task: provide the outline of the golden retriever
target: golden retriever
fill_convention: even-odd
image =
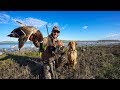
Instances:
[[[74,70],[77,63],[77,49],[76,51],[77,42],[73,41],[72,41],[68,43],[68,46],[69,48],[67,53],[68,57],[68,63],[70,67],[71,65]]]

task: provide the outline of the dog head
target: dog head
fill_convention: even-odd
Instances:
[[[75,50],[77,46],[77,42],[73,41],[72,41],[68,43],[69,48]]]

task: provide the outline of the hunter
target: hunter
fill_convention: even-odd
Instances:
[[[58,26],[54,26],[52,30],[51,34],[46,37],[44,37],[43,41],[43,45],[45,49],[44,50],[42,54],[42,59],[46,64],[47,66],[44,68],[49,69],[50,69],[51,66],[50,66],[52,62],[53,59],[56,60],[56,58],[57,58],[55,54],[56,54],[57,50],[58,49],[62,47],[64,47],[64,45],[62,41],[58,39],[58,37],[60,34],[60,30]],[[57,64],[59,62],[55,61],[55,66]],[[49,79],[50,79],[50,77],[46,77]],[[50,59],[51,57],[52,59],[52,60]],[[55,69],[56,67],[53,68]]]
[[[60,34],[60,30],[58,26],[54,26],[52,30],[51,34],[43,39],[43,43],[45,50],[43,53],[43,57],[42,55],[43,60],[47,60],[49,57],[53,56],[54,50],[57,48],[64,46],[63,42],[58,39],[58,37]]]

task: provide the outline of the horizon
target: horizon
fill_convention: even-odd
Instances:
[[[86,42],[93,41],[119,41],[120,43],[120,40],[63,40],[64,41],[78,41],[79,43],[79,41],[83,42],[81,41],[85,42],[86,41]],[[0,41],[0,43],[5,42],[19,42],[17,41]],[[25,41],[28,42],[33,42],[29,40],[30,41]]]
[[[18,41],[18,39],[17,38],[7,37],[8,33],[9,35],[13,29],[20,27],[15,21],[17,20],[27,25],[33,26],[38,28],[42,33],[45,38],[47,35],[47,31],[45,27],[46,23],[48,26],[49,33],[50,33],[54,25],[56,25],[60,27],[61,32],[59,37],[57,37],[61,40],[65,40],[82,41],[88,41],[107,40],[120,40],[120,11],[0,11],[0,29],[1,27],[0,34],[0,42],[3,41]]]

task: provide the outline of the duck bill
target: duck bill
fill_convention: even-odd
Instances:
[[[6,36],[10,37],[19,38],[19,35],[13,33]]]

